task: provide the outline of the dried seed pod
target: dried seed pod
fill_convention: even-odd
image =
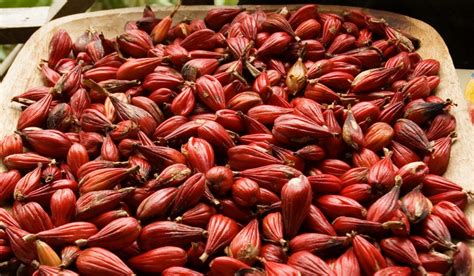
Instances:
[[[431,88],[428,80],[427,77],[423,76],[419,76],[414,78],[410,80],[402,87],[401,92],[410,97],[411,100],[414,100],[424,98],[430,95]]]
[[[361,273],[360,267],[358,261],[354,252],[353,248],[348,248],[344,253],[337,258],[333,265],[332,269],[336,275],[346,276],[355,275],[360,275]]]
[[[468,192],[460,191],[448,191],[450,192],[445,192],[430,196],[427,198],[434,204],[436,204],[442,201],[448,201],[453,203],[458,206],[461,210],[465,209],[468,202],[468,198],[469,194]]]
[[[334,101],[338,101],[340,100],[340,96],[330,88],[324,84],[320,83],[314,83],[309,82],[306,86],[304,93],[305,97],[321,103],[330,103]],[[324,71],[323,70],[324,74],[325,74],[329,73]],[[309,74],[310,73],[312,72],[308,70]],[[319,75],[315,75],[315,77],[317,76]]]
[[[283,275],[293,275],[291,276],[301,275],[301,273],[296,269],[289,265],[285,264],[268,261],[267,260],[264,264],[265,271],[265,275],[273,276],[285,274]]]
[[[282,136],[287,139],[291,143],[305,143],[312,140],[316,138],[321,138],[330,137],[333,135],[330,130],[326,127],[324,127],[314,124],[314,122],[303,117],[295,115],[286,114],[278,117],[275,121],[272,132],[274,136]]]
[[[428,166],[431,174],[443,175],[447,169],[450,158],[451,152],[451,145],[455,140],[450,137],[445,137],[434,141],[433,146],[433,151],[424,157],[424,161]]]
[[[395,237],[391,237],[382,240],[380,244],[382,251],[390,257],[396,261],[413,266],[417,267],[421,265],[421,261],[419,259],[415,248],[410,240],[405,238]]]
[[[315,205],[320,208],[322,212],[328,216],[329,218],[334,219],[340,216],[347,216],[359,218],[363,218],[367,215],[367,211],[364,207],[354,200],[343,196],[337,195],[323,195],[323,196],[316,198]]]
[[[325,152],[324,149],[317,145],[308,145],[302,148],[301,148],[297,151],[294,154],[299,157],[309,161],[318,161],[323,160],[325,156]]]
[[[249,207],[254,205],[257,201],[259,197],[260,193],[260,189],[258,184],[254,181],[250,179],[246,178],[238,178],[232,186],[232,196],[235,202],[240,205],[245,207]]]
[[[213,254],[218,250],[224,247],[230,243],[234,237],[238,234],[239,228],[235,221],[225,216],[218,214],[212,216],[209,222],[208,227],[208,238],[205,249],[204,253],[200,257],[201,262],[205,262],[209,256]]]
[[[61,251],[61,262],[60,267],[62,268],[69,267],[76,259],[81,251],[77,246],[65,246]]]
[[[427,240],[434,244],[435,249],[436,248],[449,249],[454,248],[455,245],[451,242],[451,235],[448,228],[441,218],[433,214],[429,214],[423,222],[422,227],[422,233]]]
[[[366,168],[351,168],[342,175],[340,176],[341,182],[341,187],[343,188],[353,184],[364,183],[367,181],[367,177],[368,169]]]
[[[259,257],[264,259],[267,261],[269,261],[281,263],[286,263],[287,258],[285,250],[282,246],[275,245],[270,243],[271,244],[267,244],[263,245],[260,251]]]
[[[305,21],[300,23],[295,30],[295,35],[304,40],[306,39],[310,39],[314,38],[320,34],[321,30],[321,25],[317,20],[313,19],[309,19]]]
[[[457,191],[462,191],[463,189],[461,186],[441,176],[436,175],[432,174],[427,174],[423,179],[423,193],[427,195],[428,196],[430,196],[446,192]]]
[[[216,166],[209,169],[206,173],[206,183],[210,188],[213,192],[219,195],[224,195],[232,188],[233,182],[233,175],[232,171],[228,168],[223,166]]]
[[[69,138],[63,133],[57,130],[24,129],[20,134],[31,146],[34,150],[40,154],[47,156],[58,158],[64,157],[67,155],[68,151],[72,144]]]
[[[394,127],[395,133],[394,138],[399,142],[415,150],[419,150],[425,152],[432,152],[432,146],[426,137],[425,133],[421,129],[421,128],[412,121],[407,119],[398,119]]]
[[[126,217],[130,216],[129,215],[127,211],[120,209],[118,210],[114,210],[106,212],[100,215],[89,220],[89,222],[90,222],[97,226],[98,230],[104,227],[111,222],[119,218]]]
[[[269,124],[273,123],[278,116],[286,114],[289,114],[293,112],[292,108],[279,107],[274,105],[260,105],[252,107],[248,110],[247,115],[263,124]]]
[[[365,134],[364,141],[364,147],[370,149],[374,151],[378,151],[389,145],[394,135],[394,131],[392,127],[388,124],[383,122],[376,122],[368,128]]]
[[[234,141],[226,130],[219,124],[215,122],[206,120],[202,125],[198,127],[197,131],[198,137],[204,139],[208,142],[215,147],[216,151],[223,152],[227,152],[227,150],[235,145]]]
[[[183,213],[183,215],[176,218],[175,221],[191,226],[205,228],[207,225],[210,219],[216,212],[215,208],[214,208],[203,203],[198,203],[196,206]]]
[[[206,232],[203,228],[193,227],[178,223],[169,221],[156,221],[145,226],[140,233],[137,242],[141,249],[148,250],[165,246],[176,246],[183,247],[192,242],[197,242],[203,239]]]
[[[348,110],[347,116],[343,126],[342,133],[343,140],[349,145],[355,149],[355,150],[359,150],[362,146],[364,143],[364,135],[358,123],[357,123],[351,110]]]
[[[215,77],[209,75],[205,75],[197,79],[196,84],[196,89],[197,95],[203,103],[204,103],[210,108],[215,111],[225,108],[225,97],[224,92],[222,86],[219,82]]]
[[[292,37],[285,32],[276,32],[272,34],[265,40],[265,41],[258,49],[256,53],[258,57],[259,56],[273,55],[280,54],[285,51],[292,39]]]
[[[87,245],[90,247],[101,247],[110,250],[116,250],[124,248],[132,244],[136,240],[140,233],[141,227],[136,219],[132,217],[125,217],[123,218],[119,218],[111,222],[103,228],[97,233],[83,240],[78,240],[74,243],[81,247]]]
[[[453,260],[452,258],[444,254],[434,251],[429,251],[431,252],[423,253],[419,253],[419,258],[422,264],[422,265],[426,270],[436,272],[441,274],[445,274],[446,273],[450,270],[452,266]]]
[[[287,72],[286,79],[285,83],[290,93],[294,95],[295,94],[302,90],[306,84],[307,76],[306,77],[307,71],[307,70],[305,66],[301,57],[300,57]]]
[[[22,262],[28,264],[32,262],[37,259],[37,254],[35,249],[35,245],[33,241],[26,241],[22,238],[26,235],[30,234],[26,231],[20,228],[12,225],[8,225],[4,230],[8,238],[11,249],[16,258]]]
[[[144,145],[136,145],[137,151],[143,155],[147,160],[156,164],[162,167],[167,167],[174,164],[178,163],[182,164],[186,164],[186,158],[183,154],[176,150],[172,148],[161,146],[156,146],[152,145],[148,146]]]
[[[144,199],[137,208],[136,215],[140,220],[145,220],[149,219],[153,217],[164,217],[169,209],[171,204],[175,198],[177,191],[176,187],[170,187],[168,188],[164,188],[157,191],[153,193]]]
[[[408,191],[414,189],[418,184],[422,182],[426,175],[428,175],[429,169],[427,165],[423,162],[412,162],[403,166],[398,170],[397,175],[401,177],[403,185],[402,186],[402,191]]]
[[[472,268],[472,257],[471,252],[469,248],[466,243],[462,242],[458,242],[456,245],[457,250],[456,251],[453,256],[453,264],[454,272],[458,275],[466,276],[471,274]]]
[[[41,265],[45,265],[55,267],[59,266],[61,264],[61,260],[54,250],[47,244],[39,240],[35,241],[36,250],[38,257],[38,259]]]
[[[405,110],[404,117],[418,124],[423,124],[430,120],[437,115],[441,114],[446,108],[452,105],[452,101],[448,99],[444,102],[422,102],[414,101],[407,105]]]
[[[345,234],[349,234],[353,231],[362,234],[380,236],[378,235],[383,234],[386,229],[395,229],[400,226],[400,223],[396,221],[388,221],[384,223],[377,222],[355,218],[350,217],[340,216],[334,220],[332,225],[337,233],[341,235]]]
[[[180,42],[180,45],[184,48],[189,51],[194,50],[210,50],[216,47],[216,33],[210,29],[204,28],[199,30],[195,31],[189,35]]]
[[[20,180],[21,179],[21,175],[19,171],[15,170],[11,170],[9,171],[0,173],[0,201],[4,201],[9,200],[12,198],[17,184]]]
[[[391,146],[392,144],[391,148],[393,153],[392,155],[392,159],[394,163],[397,167],[403,167],[403,166],[413,162],[420,161],[420,158],[414,151],[398,142],[394,141],[392,141]]]
[[[230,168],[236,170],[242,171],[243,170],[255,168],[273,164],[283,164],[283,162],[279,160],[270,154],[263,148],[259,146],[255,145],[239,145],[229,149],[227,152]]]
[[[258,220],[254,219],[245,226],[233,239],[227,248],[227,252],[229,256],[237,259],[249,264],[253,263],[258,255],[260,250],[261,245],[261,241],[259,235],[258,224]]]
[[[55,228],[39,232],[35,234],[28,234],[22,237],[26,241],[33,241],[38,239],[43,241],[52,246],[59,246],[63,245],[72,244],[79,239],[86,239],[91,236],[97,233],[97,229],[92,223],[84,222],[71,222]]]
[[[243,177],[253,180],[259,184],[261,188],[269,189],[269,190],[274,192],[279,193],[284,185],[292,178],[300,176],[301,172],[291,167],[283,165],[269,165],[245,170],[238,173],[238,176]]]
[[[447,201],[442,201],[433,206],[432,213],[440,218],[445,224],[453,235],[465,239],[472,239],[474,236],[474,230],[471,225],[469,221],[464,213],[459,207],[452,203]]]
[[[385,149],[384,151],[385,157],[370,167],[368,172],[367,179],[369,184],[383,191],[390,190],[395,185],[396,179],[396,175],[397,169],[391,160],[392,152]]]
[[[351,92],[356,93],[361,93],[376,90],[387,83],[391,79],[392,79],[394,75],[400,71],[400,67],[394,67],[392,68],[376,68],[367,70],[360,73],[356,76],[352,82],[351,87]]]
[[[214,152],[212,147],[205,139],[191,137],[186,144],[182,145],[181,151],[186,157],[189,164],[192,169],[199,172],[206,173],[209,169],[213,167],[215,162]]]
[[[455,131],[456,125],[456,121],[455,117],[449,114],[445,113],[438,115],[434,117],[427,131],[426,130],[426,135],[427,137],[430,141],[440,139],[440,138],[448,136]]]
[[[379,249],[378,250],[375,246],[359,235],[356,235],[352,241],[354,252],[361,267],[364,272],[368,274],[373,274],[379,270],[385,268],[387,265],[385,260]]]
[[[400,205],[398,200],[399,198],[401,182],[400,178],[397,177],[397,182],[393,188],[387,193],[372,204],[369,208],[367,212],[367,219],[371,221],[381,222],[385,222],[389,220],[394,215],[395,211],[399,209]]]
[[[234,258],[229,257],[225,256],[215,257],[210,263],[209,266],[212,273],[216,273],[218,275],[233,275],[238,272],[242,270],[250,268],[250,266],[245,263]]]
[[[353,184],[346,187],[340,191],[341,195],[355,200],[358,202],[362,203],[366,203],[368,201],[373,198],[372,188],[370,185],[361,183],[362,184]]]
[[[147,75],[153,72],[156,67],[162,63],[162,57],[149,57],[151,58],[146,58],[130,59],[125,62],[117,69],[116,74],[116,79],[129,80],[141,80]]]
[[[68,33],[64,29],[60,29],[56,31],[51,39],[49,46],[49,52],[48,65],[52,68],[54,68],[60,59],[67,57],[70,53],[72,49],[72,44],[73,46],[72,40]]]
[[[432,204],[421,192],[422,185],[417,187],[407,194],[401,199],[401,208],[411,222],[415,224],[421,221],[430,213],[432,208]]]
[[[413,270],[409,267],[395,266],[387,266],[387,267],[380,270],[375,273],[374,276],[391,275],[412,275]],[[427,274],[430,275],[430,273]]]
[[[322,25],[323,25],[321,41],[323,44],[327,45],[333,40],[337,33],[339,33],[342,23],[341,19],[335,16],[328,16],[326,20],[325,21],[324,20]]]
[[[111,252],[105,249],[97,247],[93,247],[85,250],[80,253],[76,261],[76,265],[79,272],[83,275],[96,275],[97,273],[105,275],[134,275],[133,271],[119,258]]]
[[[300,177],[290,179],[282,188],[281,194],[282,208],[282,214],[285,236],[290,238],[296,235],[304,220],[309,210],[312,201],[311,186],[308,180],[305,176],[298,176]]]
[[[73,143],[69,149],[69,150],[67,154],[67,163],[71,169],[73,173],[77,176],[77,173],[80,167],[86,163],[89,162],[89,156],[86,148],[82,145],[78,143]]]
[[[341,182],[339,178],[335,176],[330,174],[326,174],[322,173],[323,174],[320,174],[309,176],[307,178],[311,186],[314,193],[321,194],[331,194],[338,193],[341,189]]]
[[[42,125],[46,120],[49,113],[49,109],[52,102],[53,97],[51,93],[47,93],[43,98],[30,105],[24,110],[22,112],[18,120],[17,127],[18,131],[28,127],[37,127]]]
[[[35,169],[31,171],[26,174],[16,183],[13,196],[15,200],[21,201],[25,198],[24,197],[36,189],[40,187],[42,165],[39,163]]]
[[[286,246],[287,242],[286,241],[283,237],[283,225],[282,214],[279,212],[274,212],[276,213],[271,213],[267,215],[263,218],[262,225],[262,229],[264,237],[270,241],[277,243],[280,243],[282,246]]]
[[[109,190],[93,191],[81,196],[76,202],[76,213],[75,215],[76,219],[88,219],[113,209],[119,204],[121,200],[131,193],[135,188],[130,187],[117,190]]]
[[[364,167],[369,168],[376,164],[376,163],[380,161],[380,159],[378,155],[373,151],[367,148],[363,148],[358,152],[353,152],[352,157],[353,164],[358,167]]]
[[[289,248],[292,252],[307,251],[317,254],[325,252],[338,249],[345,245],[347,241],[347,237],[331,236],[323,234],[313,233],[304,233],[296,236],[289,241]]]
[[[136,172],[140,168],[137,166],[130,168],[108,168],[96,170],[89,173],[83,176],[79,182],[79,186],[81,194],[85,194],[90,192],[95,191],[110,189],[114,187],[119,183],[124,180],[125,180],[128,175]]]
[[[15,216],[18,221],[22,227],[22,228],[31,233],[37,233],[43,231],[48,230],[53,228],[53,224],[48,214],[38,203],[34,202],[29,202],[16,210]]]
[[[16,133],[13,134],[5,136],[1,141],[0,139],[0,156],[3,158],[13,154],[23,153],[23,143],[20,135]]]
[[[439,61],[432,59],[424,59],[417,63],[409,77],[411,79],[420,76],[426,76],[439,75],[440,65]]]
[[[330,268],[325,261],[314,255],[308,252],[304,251],[299,251],[289,256],[288,260],[288,264],[296,269],[301,272],[301,275],[329,275],[332,273]]]
[[[52,194],[50,202],[51,217],[52,221],[56,227],[71,222],[73,218],[75,213],[75,209],[76,197],[73,190],[69,189],[58,189]]]
[[[327,50],[327,53],[331,55],[338,54],[345,52],[352,49],[355,45],[356,39],[353,35],[345,34],[338,34],[334,39],[330,45]]]
[[[186,165],[177,163],[179,164],[174,164],[167,167],[163,169],[159,175],[154,179],[145,183],[145,187],[152,190],[155,190],[160,188],[178,186],[183,182],[191,175],[191,171]]]
[[[177,190],[175,198],[172,204],[171,211],[171,216],[175,216],[180,213],[197,204],[200,200],[204,193],[205,187],[205,175],[201,173],[196,173],[185,181]]]

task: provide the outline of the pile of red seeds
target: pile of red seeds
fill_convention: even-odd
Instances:
[[[94,31],[87,31],[73,41],[65,30],[60,30],[51,38],[48,60],[40,66],[45,86],[32,88],[12,99],[23,107],[15,133],[1,140],[0,154],[8,171],[0,175],[0,199],[12,209],[0,209],[0,266],[3,272],[42,275],[130,275],[143,273],[169,275],[417,275],[470,275],[471,255],[465,240],[473,238],[474,232],[463,211],[471,194],[442,176],[449,162],[456,122],[449,110],[453,103],[433,95],[439,83],[440,62],[421,58],[415,51],[420,41],[380,19],[353,9],[341,15],[318,12],[316,5],[306,5],[295,11],[271,11],[218,8],[210,10],[204,18],[171,23],[176,10],[160,20],[148,6],[140,19],[126,24],[124,33],[111,40]]]

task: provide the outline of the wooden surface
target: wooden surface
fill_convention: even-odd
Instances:
[[[12,97],[34,86],[43,85],[36,66],[41,59],[47,57],[48,43],[53,33],[59,28],[64,28],[69,32],[73,40],[87,28],[92,27],[104,33],[106,37],[112,37],[122,33],[124,24],[130,20],[135,20],[141,17],[142,7],[94,12],[69,16],[52,21],[38,30],[27,42],[9,71],[0,87],[0,111],[2,115],[0,131],[0,137],[10,133],[15,130],[16,123],[19,113],[19,107],[9,101]],[[424,58],[433,58],[441,62],[441,69],[440,74],[441,82],[435,93],[443,98],[449,98],[459,105],[451,111],[457,120],[457,132],[459,139],[453,146],[450,164],[445,176],[451,180],[463,186],[466,190],[474,189],[474,133],[473,128],[468,118],[467,108],[449,52],[442,38],[432,27],[425,23],[409,17],[388,12],[372,10],[365,10],[366,12],[378,17],[383,17],[391,24],[406,31],[421,40],[420,55]],[[175,20],[186,18],[203,17],[210,6],[183,6],[175,16]],[[348,7],[338,6],[320,6],[320,11],[340,13]],[[166,16],[171,8],[160,7],[156,15],[162,17]],[[468,209],[470,220],[474,223],[473,206]],[[261,6],[265,9],[274,10],[276,6]],[[290,9],[295,8],[289,5]]]
[[[0,44],[12,44],[25,42],[38,28],[47,22],[49,7],[34,7],[30,8],[8,8],[0,9]]]
[[[54,0],[51,7],[46,6],[40,7],[18,8],[4,8],[0,9],[0,44],[13,44],[26,42],[33,33],[48,22],[54,19],[73,14],[81,13],[87,10],[96,0]]]

